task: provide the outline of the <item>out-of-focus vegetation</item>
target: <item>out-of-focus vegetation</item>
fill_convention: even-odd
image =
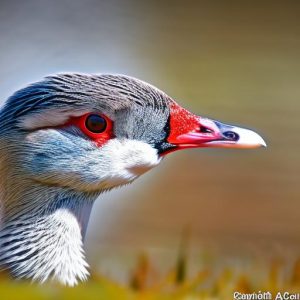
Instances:
[[[210,260],[206,266],[198,271],[193,277],[186,277],[187,259],[186,255],[179,254],[176,266],[165,275],[160,278],[155,271],[155,267],[146,254],[141,254],[138,259],[135,269],[133,270],[129,279],[128,285],[122,285],[112,280],[98,274],[93,274],[88,282],[80,284],[74,288],[63,287],[53,283],[49,283],[41,285],[31,284],[24,282],[14,282],[4,275],[0,279],[0,300],[13,300],[20,299],[24,300],[71,299],[142,299],[146,300],[155,299],[177,299],[226,300],[233,299],[233,292],[250,293],[264,291],[270,292],[274,295],[279,291],[287,291],[290,293],[299,293],[300,283],[300,259],[296,260],[288,272],[285,270],[284,261],[278,258],[262,264],[256,264],[259,262],[252,261],[253,266],[249,269],[244,269],[237,265],[229,265],[221,267],[218,271],[212,267],[216,263]]]

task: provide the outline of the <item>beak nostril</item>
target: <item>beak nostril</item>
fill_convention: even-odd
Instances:
[[[203,126],[200,126],[199,131],[199,132],[204,133],[213,133],[213,130]]]
[[[239,135],[236,133],[232,131],[227,131],[223,133],[222,134],[226,139],[234,141],[238,141],[239,139]]]

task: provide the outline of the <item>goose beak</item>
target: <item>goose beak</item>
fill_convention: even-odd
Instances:
[[[215,133],[217,137],[203,144],[204,147],[209,147],[232,148],[240,148],[244,149],[248,148],[250,149],[252,148],[267,147],[266,143],[262,137],[254,131],[247,129],[235,126],[228,125],[217,121],[211,121],[214,122],[217,128]]]
[[[214,148],[243,148],[241,149],[251,148],[266,147],[266,143],[262,137],[252,130],[235,126],[222,123],[218,121],[197,116],[177,105],[174,105],[171,111],[170,134],[167,141],[177,147],[172,151],[188,148],[205,148],[209,147]]]

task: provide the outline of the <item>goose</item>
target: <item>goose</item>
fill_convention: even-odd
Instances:
[[[193,114],[179,105],[169,96],[155,87],[142,81],[125,75],[103,74],[80,74],[67,73],[48,76],[17,91],[7,99],[0,112],[0,269],[9,272],[13,278],[30,280],[42,283],[48,280],[56,280],[64,285],[73,286],[89,277],[89,267],[85,258],[83,243],[91,210],[95,201],[101,193],[132,182],[141,175],[158,165],[169,153],[183,149],[209,147],[236,148],[254,148],[266,145],[261,136],[251,130],[223,123]]]

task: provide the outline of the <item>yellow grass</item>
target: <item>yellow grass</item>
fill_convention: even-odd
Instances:
[[[269,291],[274,295],[279,291],[287,291],[291,293],[300,292],[300,258],[292,267],[289,272],[284,272],[284,267],[282,261],[278,259],[274,260],[269,263],[267,268],[258,265],[254,262],[254,266],[251,272],[244,270],[239,266],[224,266],[218,271],[208,267],[200,270],[195,276],[189,277],[186,276],[187,261],[185,256],[179,257],[177,264],[174,269],[162,278],[156,278],[153,272],[151,263],[146,255],[142,255],[139,259],[136,267],[128,281],[128,285],[123,285],[98,274],[93,274],[88,282],[80,285],[74,288],[68,288],[52,283],[41,285],[32,284],[27,282],[16,282],[11,280],[3,274],[0,280],[0,300],[13,300],[20,299],[24,300],[63,299],[138,299],[146,300],[157,299],[186,299],[190,300],[195,299],[222,299],[226,300],[233,299],[233,291],[239,291],[245,293],[249,293],[263,291]]]

